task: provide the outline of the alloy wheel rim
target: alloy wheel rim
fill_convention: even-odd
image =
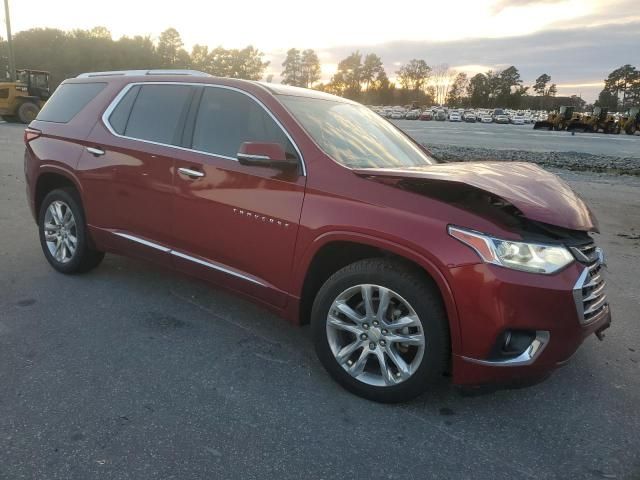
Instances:
[[[361,284],[346,289],[334,300],[328,313],[326,325],[328,342],[335,359],[344,370],[357,380],[372,386],[387,387],[399,384],[409,379],[419,367],[423,359],[425,348],[425,336],[419,317],[409,302],[391,289],[373,284]]]
[[[76,252],[78,240],[77,229],[75,218],[71,209],[65,202],[57,200],[50,204],[45,213],[44,226],[44,233],[46,244],[51,255],[56,261],[64,264],[72,260]]]

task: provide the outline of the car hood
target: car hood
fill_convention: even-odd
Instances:
[[[526,217],[532,220],[573,230],[588,231],[598,231],[597,220],[587,205],[565,182],[555,175],[534,164],[517,162],[453,162],[420,167],[400,168],[375,168],[355,169],[354,173],[360,176],[375,178],[382,177],[405,179],[428,182],[447,182],[468,185],[490,193],[513,205]]]

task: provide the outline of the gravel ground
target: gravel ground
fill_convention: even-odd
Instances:
[[[640,159],[631,157],[625,157],[598,155],[578,152],[536,152],[516,150],[510,150],[483,148],[477,148],[429,143],[427,146],[438,159],[449,161],[469,161],[488,160],[532,162],[545,167],[560,168],[575,171],[585,171],[612,174],[640,175]]]

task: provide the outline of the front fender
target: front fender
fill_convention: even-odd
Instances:
[[[452,290],[446,276],[447,268],[439,266],[431,259],[412,248],[389,240],[357,232],[338,230],[323,233],[315,238],[307,247],[294,264],[293,283],[297,288],[296,297],[301,297],[306,274],[316,254],[325,246],[334,242],[349,242],[377,248],[389,252],[406,259],[422,268],[434,281],[438,287],[445,307],[449,323],[452,347],[454,353],[458,352],[461,347],[461,335],[456,306]]]

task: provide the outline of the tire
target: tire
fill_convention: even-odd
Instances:
[[[43,252],[50,265],[56,270],[65,274],[84,273],[98,266],[104,258],[104,252],[97,251],[91,247],[86,228],[84,213],[79,195],[74,189],[65,188],[51,191],[43,200],[39,213],[38,222],[40,241]],[[46,223],[50,228],[45,229]],[[55,209],[59,206],[59,211]]]
[[[427,281],[418,272],[402,262],[378,258],[362,260],[347,266],[332,275],[319,290],[312,307],[311,324],[315,349],[320,361],[328,372],[339,384],[352,393],[371,400],[384,403],[405,402],[419,395],[442,379],[450,363],[450,343],[448,323],[437,287]],[[364,316],[362,286],[371,293],[371,312],[378,310],[380,300],[386,288],[390,296],[389,307],[382,316]],[[357,322],[335,309],[338,302],[347,299],[339,308],[348,307],[358,315]],[[390,353],[397,359],[399,354],[406,368],[402,372]],[[393,327],[404,322],[412,322],[411,327]],[[389,368],[381,369],[380,355]],[[410,340],[411,345],[399,342],[400,338]],[[339,353],[343,353],[341,362],[335,357]]]
[[[20,122],[24,124],[28,124],[35,119],[40,110],[40,108],[35,103],[31,102],[23,102],[18,108],[17,113],[17,117]]]

